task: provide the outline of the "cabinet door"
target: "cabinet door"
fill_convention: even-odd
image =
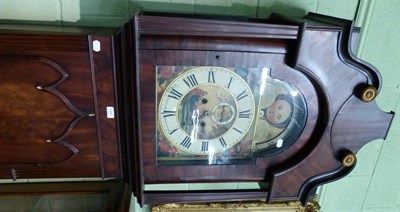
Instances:
[[[89,48],[92,36],[57,36],[0,34],[0,147],[0,178],[38,178],[61,177],[106,177],[119,175],[118,152],[116,141],[115,121],[105,119],[106,113],[105,109],[106,105],[114,108],[111,47],[109,43],[103,52],[96,55]],[[102,130],[106,124],[111,132],[104,138]],[[103,147],[101,141],[107,142],[112,139],[112,144]],[[105,40],[111,42],[111,38]],[[107,151],[107,155],[102,154]],[[104,158],[108,159],[105,163]]]

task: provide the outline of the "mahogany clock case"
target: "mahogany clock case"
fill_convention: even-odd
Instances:
[[[220,50],[216,50],[199,46],[196,50],[184,49],[181,50],[178,46],[169,46],[173,50],[163,48],[162,43],[168,43],[171,45],[173,39],[182,40],[189,39],[194,43],[209,42],[207,41],[200,41],[193,37],[189,38],[183,37],[171,38],[167,36],[150,36],[142,35],[141,42],[146,44],[149,43],[159,42],[155,49],[148,46],[142,46],[139,50],[139,58],[141,79],[139,83],[147,85],[141,87],[141,127],[143,131],[143,152],[144,173],[146,183],[178,183],[183,179],[187,182],[202,182],[206,179],[210,181],[262,181],[265,177],[265,169],[283,161],[288,159],[294,153],[296,149],[301,149],[309,138],[310,133],[313,129],[312,121],[316,119],[319,110],[315,90],[307,77],[299,72],[284,66],[284,54],[278,54],[285,51],[285,46],[276,44],[274,47],[265,52],[237,52],[228,50],[229,46],[236,45],[228,38],[223,40],[218,43]],[[232,67],[267,67],[271,69],[271,77],[284,80],[300,90],[305,96],[307,100],[308,110],[307,125],[304,130],[306,133],[298,139],[292,148],[288,148],[283,154],[279,154],[273,157],[266,157],[258,158],[256,165],[239,166],[242,164],[224,166],[220,165],[178,166],[167,166],[157,165],[156,156],[156,149],[154,145],[154,141],[156,133],[155,123],[157,111],[153,110],[157,108],[154,96],[156,92],[154,83],[156,66],[166,66],[166,65],[189,66],[209,66]],[[268,49],[268,40],[264,45],[261,41],[258,45]],[[187,41],[179,41],[183,44]],[[273,42],[272,37],[269,42]]]
[[[103,29],[52,27],[40,28],[8,26],[1,25],[0,38],[0,145],[0,179],[89,177],[120,178],[129,183],[140,204],[179,202],[247,200],[257,199],[306,201],[309,195],[317,185],[337,179],[349,173],[354,166],[355,154],[363,145],[372,140],[385,137],[394,114],[382,112],[373,99],[380,92],[381,78],[378,71],[371,65],[355,57],[352,52],[359,30],[353,27],[352,22],[311,13],[302,19],[292,19],[279,15],[274,15],[267,20],[238,19],[169,14],[139,13],[121,29]],[[250,162],[242,163],[205,165],[192,163],[163,165],[157,162],[157,104],[157,67],[179,67],[223,67],[227,68],[268,69],[270,77],[289,84],[298,90],[305,102],[304,125],[289,145],[279,151],[254,154]],[[263,182],[269,184],[268,189],[217,191],[144,191],[144,185],[156,183],[238,182]]]
[[[120,46],[123,67],[118,82],[123,82],[122,88],[124,100],[130,108],[121,123],[123,129],[133,129],[125,132],[126,140],[138,141],[130,144],[131,168],[133,168],[132,181],[137,186],[133,189],[139,202],[144,204],[173,202],[214,201],[240,200],[265,198],[269,200],[294,199],[306,201],[310,193],[316,186],[342,177],[350,172],[354,164],[346,165],[342,159],[346,156],[352,156],[366,143],[374,139],[385,137],[394,113],[385,113],[380,110],[373,99],[381,88],[381,78],[378,71],[371,65],[355,57],[351,49],[356,43],[359,30],[354,28],[352,22],[311,13],[302,19],[292,19],[276,14],[266,21],[243,20],[209,19],[203,17],[148,13],[138,13],[125,28],[119,36],[125,43]],[[156,69],[163,66],[228,67],[269,68],[271,78],[284,81],[297,88],[304,97],[307,107],[306,124],[294,144],[276,154],[257,157],[254,164],[185,165],[165,165],[157,163],[157,119],[158,109],[157,100]],[[269,190],[233,191],[144,191],[144,184],[161,183],[230,182],[269,182]],[[373,97],[365,99],[364,93],[370,89]],[[371,93],[365,95],[371,97]]]

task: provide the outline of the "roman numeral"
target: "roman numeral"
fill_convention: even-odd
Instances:
[[[208,148],[209,142],[202,142],[201,152],[202,151],[203,152],[207,152],[208,150]]]
[[[182,146],[188,149],[191,145],[191,143],[192,145],[191,140],[189,136],[186,136],[180,144]]]
[[[183,80],[189,88],[191,88],[197,85],[198,85],[197,79],[196,78],[194,74],[192,74],[190,75],[184,79]]]
[[[222,136],[220,139],[219,137],[220,144],[221,142],[222,147],[226,147],[227,146],[226,142]]]
[[[171,135],[179,129],[180,128],[177,128],[175,129],[168,133]]]
[[[208,74],[208,82],[211,83],[215,83],[215,72],[213,71],[209,71]]]
[[[243,132],[238,129],[234,127],[233,129],[241,134],[243,134]]]
[[[170,111],[166,110],[160,113],[162,114],[164,118],[168,117],[175,116],[176,112],[177,111]]]
[[[238,101],[248,96],[249,95],[245,92],[247,91],[243,91],[243,92],[236,97],[236,98]]]
[[[233,77],[231,77],[229,83],[227,85],[228,90],[229,89],[233,80]]]
[[[179,100],[179,99],[182,95],[180,92],[174,89],[172,89],[169,95],[168,96],[168,97],[173,98],[177,100]]]
[[[244,110],[246,111],[241,111],[239,112],[239,116],[237,117],[242,118],[250,118],[251,114],[250,110]]]

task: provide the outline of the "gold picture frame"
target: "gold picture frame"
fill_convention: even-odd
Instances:
[[[320,212],[320,207],[317,201],[309,201],[307,205],[303,206],[300,201],[292,201],[280,202],[268,203],[264,201],[257,201],[255,202],[239,202],[217,203],[211,203],[177,204],[179,203],[170,204],[156,205],[152,207],[152,212],[211,212],[209,211],[218,212],[254,212],[263,211],[286,212]]]

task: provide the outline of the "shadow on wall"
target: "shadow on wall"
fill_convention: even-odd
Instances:
[[[292,17],[301,17],[307,14],[307,10],[297,8],[291,5],[276,1],[272,1],[266,5],[250,4],[255,1],[248,1],[248,4],[244,3],[235,3],[223,5],[209,5],[203,4],[181,3],[145,1],[112,1],[102,1],[95,4],[90,1],[80,0],[80,11],[81,19],[73,25],[90,26],[98,26],[115,27],[120,26],[127,22],[138,10],[157,12],[163,12],[176,13],[227,16],[231,16],[243,18],[256,18],[265,19],[269,18],[272,12],[282,13]]]
[[[160,2],[144,1],[137,1],[131,2],[130,7],[131,8],[130,12],[131,17],[137,9],[141,8],[145,11],[166,12],[184,13],[191,14],[214,15],[234,16],[250,18],[254,18],[265,19],[269,18],[272,12],[275,12],[285,14],[291,17],[301,17],[307,14],[307,11],[304,9],[298,8],[288,4],[280,2],[277,0],[273,0],[268,2],[268,4],[258,5],[260,4],[251,4],[252,1],[248,1],[247,5],[244,0],[242,3],[237,3],[222,5],[189,4],[175,3]]]
[[[187,3],[158,2],[148,1],[135,1],[129,2],[111,3],[108,1],[104,1],[97,4],[94,8],[93,3],[89,3],[84,0],[80,0],[80,8],[81,18],[77,23],[77,25],[93,26],[112,26],[110,27],[120,26],[126,22],[139,10],[145,11],[174,13],[193,14],[218,15],[252,18],[255,18],[257,14],[257,5],[252,6],[241,3],[236,3],[229,5],[216,6],[214,5],[199,5]]]
[[[47,14],[43,14],[43,10],[32,5],[27,5],[23,7],[12,7],[15,12],[13,16],[0,15],[0,23],[13,24],[34,24],[74,26],[92,26],[115,27],[121,26],[129,20],[140,7],[143,11],[166,12],[192,14],[217,15],[252,18],[267,19],[272,12],[284,13],[289,16],[296,17],[300,17],[306,14],[306,10],[310,10],[311,8],[300,9],[295,6],[293,2],[283,3],[277,0],[265,2],[253,1],[244,1],[240,3],[221,3],[211,2],[207,4],[185,3],[162,2],[148,1],[143,0],[139,1],[119,0],[111,1],[106,0],[94,1],[80,0],[79,2],[59,1],[59,5],[51,5],[58,10],[47,10]],[[28,15],[25,11],[30,11]]]

